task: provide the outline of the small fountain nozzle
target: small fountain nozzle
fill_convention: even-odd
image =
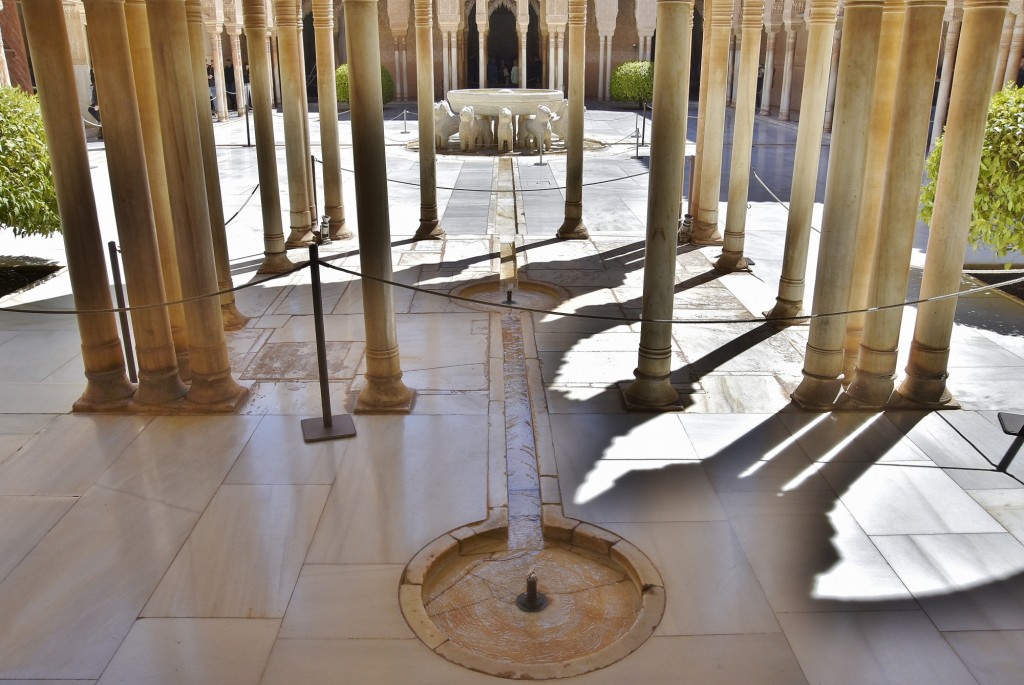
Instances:
[[[544,594],[537,591],[537,576],[532,570],[527,577],[527,588],[526,592],[519,595],[516,600],[516,604],[522,611],[529,612],[538,612],[547,607],[548,599]]]

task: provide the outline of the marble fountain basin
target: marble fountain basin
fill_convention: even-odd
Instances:
[[[546,105],[554,112],[563,101],[565,97],[561,90],[533,89],[484,88],[486,89],[460,89],[448,91],[447,98],[453,112],[459,113],[464,106],[472,106],[476,115],[498,117],[500,107],[508,107],[513,115],[529,115],[536,114],[538,105]]]

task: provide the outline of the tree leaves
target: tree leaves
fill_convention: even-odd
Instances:
[[[339,102],[350,102],[348,64],[343,64],[336,69],[336,85]],[[385,105],[391,101],[394,97],[394,82],[388,70],[381,65],[382,97]]]
[[[49,236],[61,230],[47,146],[37,98],[17,88],[0,86],[0,227],[12,229],[16,236],[37,235]]]
[[[615,100],[628,102],[630,101],[639,103],[651,101],[653,96],[653,61],[634,61],[622,63],[613,70],[610,82],[610,94]]]

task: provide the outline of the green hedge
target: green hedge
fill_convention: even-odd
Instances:
[[[0,227],[12,229],[16,236],[37,235],[49,236],[61,230],[48,150],[37,97],[13,87],[0,87]]]
[[[983,244],[993,248],[997,256],[1003,257],[1012,252],[1024,252],[1024,154],[1024,89],[1010,84],[993,97],[989,107],[979,176],[969,234],[969,243],[976,248]],[[923,188],[920,216],[927,223],[931,223],[934,208],[937,180],[944,140],[939,137],[926,165],[928,180]]]
[[[622,63],[613,70],[610,82],[610,93],[613,99],[618,101],[643,103],[652,101],[653,91],[653,61],[634,61]]]
[[[336,69],[336,83],[338,96],[338,100],[346,103],[350,101],[349,91],[348,64],[343,64]],[[385,105],[393,100],[395,89],[392,77],[386,68],[382,65],[381,74],[383,103]]]

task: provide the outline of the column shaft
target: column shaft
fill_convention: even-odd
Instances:
[[[873,259],[875,272],[867,305],[875,306],[901,303],[906,295],[920,191],[920,181],[927,145],[927,123],[930,117],[934,75],[940,43],[945,2],[941,0],[907,0],[898,54],[899,72],[893,87],[894,101],[890,111],[891,141],[888,145],[884,189],[881,199],[877,245]],[[858,405],[881,408],[885,406],[892,394],[897,363],[896,353],[904,310],[897,308],[873,313],[866,318],[853,378],[846,395]]]
[[[323,165],[324,207],[330,222],[330,238],[335,239],[348,239],[354,235],[346,228],[341,169],[336,81],[335,83],[333,2],[329,0],[317,0],[313,5],[314,34],[317,59],[318,91],[321,142]]]
[[[583,181],[583,136],[584,132],[585,62],[586,0],[569,0],[569,16],[568,20],[569,50],[568,126],[566,143],[567,157],[565,213],[564,221],[556,233],[560,239],[589,239],[589,234],[582,219]],[[561,36],[559,36],[559,56],[561,56]],[[563,60],[559,59],[559,68]]]
[[[184,0],[147,0],[147,6],[156,80],[162,88],[160,120],[175,233],[183,297],[196,299],[184,304],[189,333],[192,380],[187,399],[217,410],[233,410],[248,392],[232,378],[219,304],[216,298],[204,297],[218,290],[209,210],[197,118],[206,118],[205,100],[197,107],[195,81],[189,50],[189,38]]]
[[[229,35],[230,48],[232,56],[234,77],[234,83],[228,85],[235,90],[236,104],[236,110],[239,116],[244,116],[247,106],[244,78],[244,65],[242,61],[242,56],[240,42],[240,27],[234,27]]]
[[[1010,42],[1009,47],[1004,78],[1003,82],[1016,82],[1016,78],[1019,70],[1020,61],[1024,55],[1024,12],[1016,15],[1015,23]]]
[[[731,6],[720,0],[716,0],[712,6],[709,23],[710,28],[706,36],[709,45],[706,66],[702,65],[708,72],[707,91],[702,99],[706,100],[700,178],[700,194],[693,224],[692,243],[699,245],[718,244],[722,239],[718,226],[719,201],[721,184],[724,137],[729,38],[731,27]]]
[[[565,34],[563,30],[559,30],[556,39],[556,88],[564,90],[566,89],[564,76],[565,58],[564,52]]]
[[[459,42],[457,30],[452,32],[451,51],[451,85],[452,89],[456,89],[460,88],[459,75],[459,59],[458,44]]]
[[[302,76],[302,96],[301,101],[302,109],[303,147],[305,154],[305,163],[307,198],[310,217],[310,231],[317,230],[319,219],[313,171],[313,166],[309,110],[309,100],[307,76],[310,72],[305,61],[304,38],[304,30],[302,25],[301,8],[300,4],[300,14],[297,18],[297,32],[296,45],[299,55],[300,72]]]
[[[552,34],[548,34],[548,64],[547,68],[548,74],[548,89],[556,89],[556,73],[555,36]]]
[[[279,107],[283,100],[281,84],[281,73],[279,59],[279,43],[272,30],[268,30],[268,51],[271,64],[272,79],[273,81],[274,105]]]
[[[947,129],[944,141],[920,296],[926,298],[958,291],[980,165],[988,106],[991,95],[990,81],[977,75],[991,73],[995,67],[998,49],[998,39],[1007,5],[1006,0],[965,0],[958,55],[958,68],[954,74]],[[908,401],[923,405],[945,405],[953,401],[946,387],[949,348],[957,297],[939,301],[922,303],[919,308],[904,382],[900,385],[899,394]]]
[[[447,30],[442,30],[442,83],[443,97],[451,89],[450,82],[450,32]]]
[[[220,26],[209,26],[208,32],[211,48],[215,87],[215,100],[216,114],[218,121],[226,121],[228,117],[228,108],[224,68],[223,49]]]
[[[436,184],[436,159],[434,135],[433,103],[434,83],[432,31],[433,27],[431,0],[414,0],[414,19],[416,44],[417,94],[420,183],[420,224],[414,236],[416,240],[431,239],[441,239],[445,234],[439,223]],[[485,75],[486,64],[481,54],[481,78]],[[485,40],[481,37],[481,46]]]
[[[599,74],[598,97],[599,100],[604,100],[605,69],[605,54],[607,47],[607,37],[602,34],[599,37],[599,54],[598,58]]]
[[[722,256],[715,262],[715,268],[725,272],[746,269],[748,264],[743,256],[746,216],[753,138],[758,63],[760,46],[762,0],[744,0],[742,7],[740,48],[736,73],[736,104],[733,129],[729,189],[725,231]]]
[[[87,0],[84,4],[87,19],[91,26],[96,85],[103,94],[105,127],[109,134],[105,145],[115,214],[124,263],[127,292],[130,304],[138,308],[165,302],[161,272],[154,267],[159,264],[159,253],[145,159],[123,0]],[[139,366],[139,383],[135,399],[144,405],[169,402],[185,395],[186,389],[179,376],[168,314],[162,307],[135,309],[131,313]]]
[[[280,68],[286,152],[290,234],[286,242],[286,248],[306,247],[315,240],[310,227],[314,218],[310,215],[308,179],[309,153],[305,143],[303,116],[305,95],[305,82],[300,61],[297,26],[298,11],[296,0],[275,0],[274,4]]]
[[[758,114],[766,116],[770,114],[771,95],[773,82],[775,44],[777,40],[777,31],[768,31],[766,52],[764,68],[765,70],[762,87],[761,104]]]
[[[836,86],[838,77],[839,59],[842,37],[842,25],[838,18],[834,34],[828,89],[827,93],[824,126],[824,132],[831,132],[834,115],[834,109],[836,94]]]
[[[689,51],[690,34],[687,30],[692,6],[689,0],[657,0],[657,22],[658,36],[663,38],[654,67],[654,89],[656,96],[653,101],[650,168],[642,315],[646,319],[672,319],[676,261],[676,231],[681,193],[685,140],[678,132],[685,131],[688,107],[689,67],[686,57]],[[672,355],[672,324],[643,322],[635,378],[623,391],[628,408],[647,411],[679,408],[678,394],[670,382]]]
[[[837,94],[835,130],[832,138],[813,305],[812,314],[843,312],[848,306],[858,219],[865,168],[870,104],[873,90],[881,25],[882,0],[847,0],[845,14],[846,39],[841,49]],[[843,315],[811,320],[803,372],[804,378],[791,397],[804,408],[831,408],[840,388],[846,319]]]
[[[797,35],[796,30],[787,25],[785,32],[785,53],[783,79],[780,103],[779,120],[787,122],[790,118],[790,104],[792,89],[795,49]]]
[[[1005,65],[1009,54],[1010,46],[1015,20],[1015,15],[1009,12],[1005,15],[999,42],[999,50],[996,61],[992,83],[992,94],[1001,90],[1005,83]]]
[[[765,316],[770,319],[792,317],[799,314],[803,306],[810,234],[820,161],[827,94],[832,77],[828,56],[833,50],[836,16],[836,0],[812,0],[808,24],[807,67],[804,77],[801,110],[796,143],[792,186],[782,269],[776,305]]]
[[[703,162],[706,149],[704,143],[706,125],[707,97],[709,78],[709,60],[711,42],[710,37],[710,15],[711,3],[706,0],[703,24],[702,47],[698,99],[698,110],[695,141],[695,156],[693,168],[693,180],[691,186],[690,211],[691,217],[691,223],[689,227],[684,227],[681,222],[678,238],[680,244],[688,243],[692,238],[692,217],[699,215],[702,201],[702,176]]]
[[[727,102],[728,106],[735,106],[737,95],[740,56],[742,40],[742,36],[735,28],[732,33],[729,60],[729,80]]]
[[[478,40],[478,78],[479,88],[485,88],[489,86],[486,78],[487,64],[486,41],[486,20],[481,22],[480,17],[482,16],[486,18],[486,14],[480,14],[483,10],[483,4],[478,2],[477,18]]]
[[[528,15],[526,23],[519,22],[519,74],[519,88],[527,88],[527,44],[526,46],[528,27]]]
[[[960,31],[961,21],[958,15],[950,21],[947,29],[940,80],[931,133],[929,147],[933,146],[935,141],[942,133],[945,124],[949,103],[949,96],[952,82]]]
[[[216,145],[211,118],[206,116],[204,95],[208,90],[203,48],[203,29],[201,5],[199,0],[186,0],[186,11],[188,22],[189,43],[196,105],[198,109],[198,131],[201,148],[213,248],[219,291],[227,291],[233,288],[219,175]],[[224,329],[235,330],[242,328],[249,319],[236,308],[234,293],[227,292],[219,297]]]
[[[392,273],[387,178],[383,129],[383,107],[380,83],[379,43],[376,0],[345,0],[346,36],[350,74],[351,106],[355,176],[356,206],[360,224],[359,241],[362,271],[373,279],[392,280]],[[362,288],[366,337],[366,387],[359,393],[356,411],[410,411],[415,393],[402,382],[392,289],[391,285],[375,280],[363,279]],[[421,116],[427,116],[428,108]]]
[[[98,222],[83,128],[81,124],[75,79],[63,8],[61,0],[37,0],[23,4],[22,8],[39,94],[40,105],[51,161],[51,167],[63,232],[68,267],[76,310],[108,310],[113,306],[107,280],[106,259]],[[82,396],[75,404],[75,410],[88,410],[128,400],[134,392],[134,386],[128,382],[114,313],[77,314],[87,384]]]

